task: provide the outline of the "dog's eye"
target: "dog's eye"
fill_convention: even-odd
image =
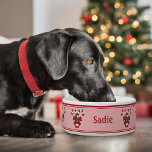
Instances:
[[[86,63],[90,65],[93,64],[93,59],[88,59],[87,58]]]

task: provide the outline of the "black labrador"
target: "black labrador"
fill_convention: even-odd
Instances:
[[[110,87],[104,78],[103,73],[102,64],[104,60],[103,53],[101,49],[98,44],[93,41],[94,40],[82,31],[70,28],[62,30],[58,29],[49,32],[30,37],[26,49],[28,63],[30,71],[35,78],[38,85],[41,89],[46,90],[57,90],[68,89],[71,95],[75,97],[80,100],[95,102],[103,102],[114,102],[115,98],[112,92]],[[8,44],[4,44],[0,45],[0,135],[7,135],[19,137],[51,137],[56,133],[52,125],[46,122],[40,121],[35,121],[35,115],[42,101],[43,95],[37,98],[33,97],[32,93],[29,89],[24,79],[19,65],[18,52],[20,44],[25,40],[21,40]],[[16,114],[12,114],[6,113],[7,110],[11,110],[20,108],[21,107],[27,107],[29,110],[26,115],[22,117]]]

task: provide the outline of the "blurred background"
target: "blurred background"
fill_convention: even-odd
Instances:
[[[150,117],[152,114],[152,79],[151,81],[152,73],[152,33],[151,35],[152,27],[152,16],[151,18],[152,10],[152,4],[151,0],[102,0],[28,0],[0,0],[0,43],[9,43],[24,37],[28,38],[29,36],[52,30],[56,28],[64,28],[71,27],[80,29],[89,34],[102,48],[105,55],[105,60],[103,65],[106,79],[111,85],[115,95],[135,97],[137,100],[137,117]],[[40,113],[45,118],[60,118],[61,114],[61,101],[63,97],[70,96],[67,90],[62,91],[50,91],[46,97]]]

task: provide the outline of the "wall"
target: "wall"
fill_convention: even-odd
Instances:
[[[82,9],[87,3],[86,0],[42,0],[33,0],[33,14],[34,18],[33,23],[34,34],[37,34],[42,32],[49,31],[56,28],[64,28],[69,27],[80,28],[80,17]]]
[[[32,0],[0,0],[0,35],[11,38],[14,37],[21,37],[25,36],[27,37],[31,35],[32,35],[33,31],[32,29],[33,21],[32,11],[33,7],[32,4]]]

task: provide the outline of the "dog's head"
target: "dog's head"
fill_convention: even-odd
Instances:
[[[49,75],[51,79],[52,79],[56,82],[54,86],[57,86],[53,89],[68,89],[70,93],[75,97],[80,100],[93,101],[102,101],[106,102],[107,101],[109,102],[116,101],[109,85],[105,79],[103,73],[103,69],[102,65],[104,60],[103,52],[97,43],[95,43],[93,39],[83,32],[79,30],[68,28],[69,29],[61,30],[58,29],[51,32],[46,36],[37,44],[36,49],[36,53]]]

